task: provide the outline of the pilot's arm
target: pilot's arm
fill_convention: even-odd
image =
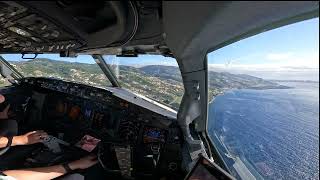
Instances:
[[[96,156],[94,155],[89,155],[91,156],[87,156],[75,161],[73,161],[67,164],[70,169],[66,169],[63,165],[56,165],[47,167],[33,168],[28,169],[12,170],[8,170],[3,172],[4,175],[11,177],[17,180],[23,179],[24,180],[44,180],[53,179],[63,175],[69,173],[70,170],[83,169],[89,168],[98,162]],[[1,175],[0,178],[1,180]]]
[[[8,137],[12,137],[12,142],[11,146],[22,145],[26,145],[33,144],[43,141],[41,140],[45,138],[48,136],[47,133],[41,130],[29,132],[23,135],[15,136],[17,135],[17,131],[18,129],[16,121],[11,119],[8,119],[8,112],[10,107],[9,103],[0,113],[0,148],[6,147],[8,143]],[[1,93],[0,95],[0,104],[1,104],[5,102],[5,98]]]
[[[12,141],[12,142],[11,146],[22,145],[26,145],[33,144],[41,142],[43,142],[41,141],[49,135],[45,132],[41,130],[37,130],[39,131],[32,131],[27,133],[23,135],[15,136],[13,136]],[[4,136],[1,136],[1,131],[0,134],[0,148],[6,147],[6,146],[8,142],[8,137]]]

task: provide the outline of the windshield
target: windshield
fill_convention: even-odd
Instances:
[[[18,71],[25,77],[40,77],[55,78],[79,83],[97,87],[102,87],[111,86],[110,82],[100,68],[95,62],[92,56],[86,55],[80,55],[75,58],[67,58],[61,57],[57,54],[39,54],[36,59],[30,60],[22,59],[20,54],[4,54],[0,55],[5,59]]]
[[[208,132],[214,144],[234,176],[240,179],[319,179],[319,173],[319,18],[313,19],[289,25],[254,36],[240,41],[208,54],[209,101],[208,122]]]
[[[119,82],[122,87],[149,98],[176,110],[178,110],[184,91],[182,80],[179,68],[175,59],[158,55],[141,55],[137,57],[119,57],[113,56],[107,55],[109,56],[103,56],[106,62],[111,68],[117,77]]]

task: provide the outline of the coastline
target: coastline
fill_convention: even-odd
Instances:
[[[223,90],[215,95],[214,94],[212,98],[209,102],[209,104],[213,103],[213,102],[216,97],[224,95],[227,91],[228,92],[236,90],[261,90],[278,89],[294,89],[295,87],[288,86],[282,85],[278,84],[280,85],[274,86],[266,86],[254,87],[238,88],[229,89]]]

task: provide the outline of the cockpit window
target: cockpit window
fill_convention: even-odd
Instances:
[[[238,179],[318,179],[319,175],[319,17],[286,26],[257,35],[240,41],[208,54],[209,101],[208,118],[208,132],[213,142],[227,165]]]
[[[113,56],[107,55],[109,56],[103,56],[106,62],[111,68],[116,76],[119,82],[122,87],[130,90],[136,93],[147,97],[165,105],[173,109],[178,110],[184,91],[181,74],[177,63],[175,59],[158,55],[141,55],[137,57],[119,57]]]
[[[10,84],[7,80],[0,75],[0,88],[3,87],[11,85]]]
[[[55,78],[75,82],[92,86],[98,87],[102,87],[111,86],[110,82],[91,56],[87,55],[80,55],[75,58],[67,58],[61,57],[57,54],[39,54],[36,58],[31,60],[27,59],[22,59],[20,54],[2,54],[1,56],[6,60],[25,77],[40,77]]]

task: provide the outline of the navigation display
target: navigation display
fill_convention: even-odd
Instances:
[[[165,131],[161,129],[152,127],[145,127],[144,131],[143,140],[144,143],[161,142],[165,142]]]

